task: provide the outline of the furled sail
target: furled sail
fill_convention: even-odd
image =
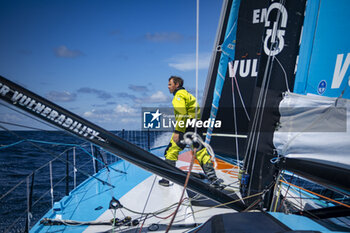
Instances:
[[[280,158],[279,165],[283,168],[323,184],[329,187],[334,186],[344,190],[350,191],[350,157],[349,153],[350,149],[350,100],[311,95],[301,95],[287,92],[280,104],[279,109],[281,116],[278,130],[274,134],[274,144]]]

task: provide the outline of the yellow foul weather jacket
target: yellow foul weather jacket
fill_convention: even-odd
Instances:
[[[174,97],[172,101],[176,123],[175,132],[184,133],[185,133],[186,129],[187,119],[195,119],[196,117],[196,105],[197,107],[197,120],[200,116],[200,111],[196,98],[182,87],[183,88],[180,88],[174,92]]]

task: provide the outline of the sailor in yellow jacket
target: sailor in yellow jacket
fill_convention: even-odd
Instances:
[[[171,165],[175,166],[178,159],[179,152],[183,150],[186,145],[180,141],[184,140],[183,139],[184,133],[190,131],[195,131],[191,128],[186,128],[186,123],[187,119],[196,119],[196,117],[199,117],[200,109],[197,102],[195,97],[185,90],[183,86],[183,79],[174,75],[169,78],[168,87],[169,91],[174,95],[172,102],[174,109],[175,118],[176,122],[176,127],[169,144],[165,152],[165,161]],[[210,183],[215,187],[221,187],[222,180],[217,178],[210,155],[208,153],[206,148],[203,148],[196,153],[196,157],[200,164],[203,170],[207,176]],[[159,180],[159,184],[165,186],[169,186],[169,181],[165,179]]]

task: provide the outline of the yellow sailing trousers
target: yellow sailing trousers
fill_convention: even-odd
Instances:
[[[185,147],[187,145],[180,143],[182,142],[176,143],[175,143],[171,137],[170,143],[165,151],[165,158],[169,160],[176,161],[178,160],[178,156],[180,151],[182,151]],[[200,164],[200,165],[204,165],[211,161],[211,157],[208,153],[206,148],[204,147],[196,153],[196,157]]]

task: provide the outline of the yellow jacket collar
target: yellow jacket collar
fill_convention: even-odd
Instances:
[[[180,87],[176,89],[173,93],[174,97],[177,92],[178,91],[182,89],[186,89],[184,87]]]

